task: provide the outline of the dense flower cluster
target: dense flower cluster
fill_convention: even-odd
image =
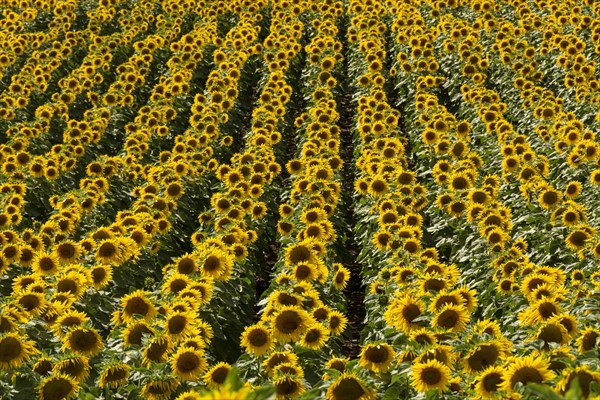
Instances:
[[[600,299],[600,195],[600,84],[596,69],[600,45],[600,5],[592,0],[97,0],[3,0],[0,9],[0,399],[145,398],[152,400],[243,399],[297,399],[358,400],[409,398],[445,399],[594,398],[600,397],[599,326]]]

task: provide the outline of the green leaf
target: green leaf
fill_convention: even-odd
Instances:
[[[536,383],[531,383],[526,386],[526,390],[532,394],[536,395],[540,398],[547,400],[565,400],[565,398],[557,393],[548,386]]]

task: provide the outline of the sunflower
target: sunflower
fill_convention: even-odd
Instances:
[[[88,357],[76,355],[72,356],[68,354],[66,357],[60,360],[55,362],[53,368],[53,372],[67,375],[71,377],[80,383],[85,381],[88,378],[91,368]]]
[[[113,271],[111,266],[107,265],[96,265],[90,270],[92,281],[93,286],[96,290],[100,290],[104,288],[108,285],[112,278]]]
[[[48,305],[46,300],[43,294],[36,292],[30,290],[20,293],[16,300],[17,304],[26,312],[32,315],[39,315],[46,309]],[[34,289],[31,287],[35,285],[30,285],[28,289]]]
[[[301,345],[316,350],[321,349],[326,343],[329,337],[329,330],[319,323],[315,323],[315,324],[308,328],[304,334],[301,340]]]
[[[305,281],[310,282],[314,281],[317,277],[316,265],[313,263],[303,262],[295,264],[293,273],[295,278],[299,282]]]
[[[468,373],[478,373],[496,364],[496,363],[505,353],[504,347],[501,341],[495,340],[480,343],[476,346],[464,357],[465,369]]]
[[[231,369],[230,365],[224,362],[220,362],[212,367],[204,374],[203,379],[209,388],[215,388],[220,386],[224,384]]]
[[[59,269],[59,259],[56,254],[52,253],[40,252],[34,257],[32,268],[34,272],[44,275],[52,275],[56,273]]]
[[[275,339],[280,342],[285,343],[299,340],[309,327],[317,322],[303,309],[293,306],[284,306],[272,316],[272,334]]]
[[[178,273],[186,275],[189,275],[196,271],[197,269],[196,261],[194,256],[190,254],[186,254],[176,259],[174,263],[176,267]]]
[[[504,369],[499,366],[490,366],[479,374],[476,379],[476,383],[475,390],[477,394],[483,398],[498,399],[497,395],[500,390],[502,385],[504,382]]]
[[[143,321],[137,321],[139,322],[129,323],[123,331],[124,343],[128,346],[142,346],[142,343],[144,335],[150,336],[156,332],[150,326]]]
[[[61,337],[64,335],[65,331],[73,327],[81,325],[89,321],[89,317],[83,312],[71,309],[67,311],[58,317],[55,322],[53,326],[54,331]]]
[[[98,383],[99,387],[117,388],[122,386],[126,383],[129,376],[131,370],[130,366],[124,363],[120,362],[115,362],[108,365],[100,375]]]
[[[450,304],[458,306],[462,306],[465,302],[463,298],[459,294],[450,292],[446,290],[441,290],[431,301],[429,307],[430,311],[434,313],[440,311],[445,305]]]
[[[270,351],[273,342],[271,335],[268,329],[260,325],[247,326],[241,337],[241,345],[246,348],[246,351],[255,355],[258,356],[264,355]]]
[[[175,400],[204,400],[211,399],[211,398],[216,400],[215,397],[208,397],[200,394],[194,390],[190,390],[180,394]],[[210,394],[211,395],[215,395],[215,391],[213,389]],[[235,398],[230,396],[230,397],[221,397],[224,398],[229,399],[229,398],[233,399]]]
[[[124,261],[123,252],[119,245],[120,243],[112,239],[103,239],[98,245],[96,252],[96,260],[103,264],[113,265],[117,265]]]
[[[546,209],[550,209],[556,206],[560,202],[561,198],[561,192],[549,188],[542,191],[538,197],[538,201],[542,207]]]
[[[347,373],[344,373],[335,380],[329,387],[326,393],[326,400],[373,400],[376,398],[373,390],[367,387],[365,383],[355,375]]]
[[[448,331],[457,332],[464,330],[471,317],[466,309],[463,305],[446,304],[436,315],[432,322],[433,326],[442,328]]]
[[[297,364],[298,358],[296,354],[289,351],[281,351],[279,352],[272,352],[269,356],[262,364],[265,370],[269,376],[273,373],[276,367],[281,364]]]
[[[152,320],[156,316],[157,312],[156,308],[150,299],[147,298],[150,292],[142,290],[137,290],[125,296],[121,299],[122,309],[121,318],[127,322],[132,322],[136,320],[136,314],[148,321]]]
[[[47,375],[52,371],[54,364],[52,357],[41,355],[43,356],[39,357],[35,364],[32,366],[32,370],[36,373],[41,376],[45,376]]]
[[[159,378],[150,380],[143,386],[141,392],[142,398],[147,398],[150,400],[161,400],[170,399],[172,393],[176,390],[179,385],[179,380],[172,378]]]
[[[345,329],[348,321],[345,315],[341,312],[337,310],[333,310],[328,313],[329,329],[331,334],[335,336],[340,335]]]
[[[424,329],[418,329],[413,331],[409,334],[410,339],[418,343],[423,346],[428,346],[437,344],[437,339],[435,335],[430,330],[422,328]]]
[[[286,265],[293,266],[299,263],[311,263],[315,261],[316,256],[309,243],[301,242],[294,245],[288,246],[286,249],[286,255],[285,257]]]
[[[274,369],[272,374],[275,379],[278,377],[285,375],[291,376],[299,378],[304,378],[304,372],[302,368],[295,363],[279,363]]]
[[[70,240],[61,243],[56,246],[54,250],[54,253],[61,263],[71,263],[76,262],[80,254],[80,249],[78,245],[74,242]]]
[[[273,384],[275,388],[276,398],[282,400],[286,399],[290,399],[298,396],[305,392],[305,386],[301,379],[297,377],[290,375],[284,374],[273,379]]]
[[[175,341],[176,341],[193,333],[196,331],[194,325],[197,321],[194,313],[190,311],[173,311],[168,314],[165,319],[165,329],[167,334]]]
[[[166,361],[168,352],[171,350],[171,341],[167,335],[150,338],[143,352],[142,357],[143,364],[149,367],[152,362],[159,363]]]
[[[463,305],[467,310],[470,313],[474,312],[477,308],[478,304],[477,295],[477,291],[464,286],[456,289],[452,292],[458,294],[463,300]]]
[[[332,357],[326,364],[325,367],[327,369],[333,369],[343,373],[345,370],[346,365],[350,359],[346,358]],[[324,380],[328,380],[326,379],[324,378]]]
[[[205,255],[204,259],[200,264],[200,271],[206,276],[219,280],[226,281],[231,277],[234,261],[232,256],[225,252],[217,249],[213,249]]]
[[[591,237],[590,232],[586,229],[573,229],[571,233],[567,237],[565,240],[566,245],[573,251],[577,252],[583,249],[586,243]]]
[[[527,268],[527,270],[532,271],[529,264],[526,266],[519,266],[520,271],[523,276],[525,276],[521,284],[521,290],[526,297],[531,297],[534,291],[539,287],[546,285],[554,286],[556,282],[554,281],[554,277],[548,274],[544,274],[537,271],[530,273],[525,274],[524,272]]]
[[[534,355],[528,355],[530,356],[516,357],[511,360],[504,371],[504,381],[500,388],[512,394],[514,387],[519,383],[525,385],[529,383],[541,383],[553,379],[554,373],[548,369],[548,362],[544,359]]]
[[[207,363],[202,350],[187,346],[181,346],[173,356],[171,362],[171,372],[177,377],[182,380],[194,380],[206,370]]]
[[[518,317],[524,324],[533,325],[548,320],[553,316],[561,313],[561,308],[557,301],[553,299],[545,297],[532,303],[531,303],[529,308],[519,313]]]
[[[423,363],[413,363],[411,368],[412,372],[411,385],[418,391],[424,392],[435,389],[439,392],[444,391],[448,386],[451,375],[451,371],[449,367],[435,359],[433,359]]]
[[[600,330],[590,326],[585,328],[581,331],[579,336],[576,341],[580,353],[585,353],[583,352],[589,351],[597,347],[600,342],[599,337],[600,339]]]
[[[360,365],[369,370],[376,372],[387,372],[389,369],[396,354],[395,350],[390,345],[378,343],[379,344],[369,344],[362,346],[360,357]]]
[[[79,385],[76,380],[67,375],[59,373],[56,373],[43,379],[38,389],[39,400],[60,400],[74,398],[79,390]]]
[[[394,299],[388,307],[384,315],[387,324],[395,328],[404,333],[408,333],[412,330],[420,328],[420,324],[413,321],[422,315],[425,310],[425,305],[421,300],[409,294],[407,294],[402,297]]]
[[[24,363],[37,351],[35,348],[35,343],[22,334],[12,333],[14,332],[9,332],[0,335],[0,369],[17,368],[19,367]]]
[[[103,345],[102,339],[98,333],[94,328],[76,327],[68,331],[63,340],[63,350],[67,349],[84,356],[93,356],[98,354],[102,351]]]
[[[339,290],[344,290],[350,277],[350,272],[346,267],[339,265],[335,274],[333,278],[333,283],[335,288]]]
[[[584,398],[588,398],[590,394],[590,387],[593,382],[600,383],[600,372],[590,370],[586,365],[581,366],[563,371],[561,378],[556,387],[559,393],[564,395],[565,393],[569,391],[574,380],[577,379]]]

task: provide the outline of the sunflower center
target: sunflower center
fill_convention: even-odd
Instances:
[[[582,341],[582,348],[586,351],[591,350],[596,345],[596,341],[599,336],[599,334],[593,331],[584,335]]]
[[[0,343],[0,362],[9,362],[15,359],[20,355],[22,351],[22,347],[20,342],[16,338],[10,337],[5,337]]]
[[[459,317],[455,310],[446,310],[440,314],[439,320],[438,324],[443,327],[446,328],[453,328],[457,323],[459,319]]]
[[[219,384],[223,384],[225,381],[227,377],[229,372],[229,368],[225,367],[220,367],[216,369],[215,369],[211,375],[211,379],[215,382]]]
[[[545,302],[540,305],[538,309],[541,316],[545,319],[549,319],[552,315],[556,314],[557,310],[556,306],[554,304],[547,302]]]
[[[438,384],[441,380],[442,379],[442,375],[440,371],[436,368],[425,368],[421,373],[421,380],[427,384],[428,385],[434,385]]]
[[[189,258],[184,258],[180,260],[179,261],[177,267],[179,273],[186,274],[190,274],[194,271],[195,267],[195,263],[193,259]]]
[[[149,310],[149,306],[143,298],[135,297],[130,299],[129,300],[124,308],[126,312],[131,315],[135,314],[139,314],[145,316]]]
[[[351,377],[341,379],[339,382],[332,392],[333,392],[333,398],[336,400],[359,400],[366,392],[360,384],[356,379]]]
[[[35,309],[40,305],[40,301],[38,297],[36,295],[32,294],[28,294],[23,296],[19,299],[19,304],[27,311],[31,311]]]
[[[98,250],[98,253],[100,257],[107,258],[113,257],[117,252],[117,248],[116,247],[113,243],[107,242],[106,243],[102,243]]]
[[[249,336],[249,342],[254,346],[258,347],[262,346],[267,343],[268,339],[266,333],[262,330],[254,330]]]
[[[312,255],[311,250],[305,246],[299,245],[292,248],[289,254],[289,258],[292,264],[296,264],[302,262],[306,262],[310,260]]]
[[[53,260],[49,257],[44,257],[39,260],[39,268],[43,271],[51,271],[56,265]]]
[[[418,306],[413,304],[409,304],[403,308],[402,313],[403,316],[409,323],[421,315],[421,312]]]
[[[140,346],[142,345],[142,340],[143,334],[151,334],[152,332],[149,327],[144,324],[138,324],[133,327],[129,333],[128,338],[129,343]]]
[[[94,283],[99,283],[103,281],[106,278],[107,274],[106,270],[103,268],[96,268],[92,270],[92,278]]]
[[[388,357],[388,352],[386,348],[381,346],[373,346],[375,347],[370,347],[366,350],[365,354],[365,358],[367,358],[370,362],[377,363],[382,363],[386,361]]]
[[[468,363],[471,368],[476,371],[481,371],[489,366],[494,364],[497,360],[499,355],[499,351],[495,346],[487,345],[482,345],[467,359]]]
[[[167,350],[168,348],[168,344],[165,340],[160,342],[153,342],[148,348],[146,355],[148,359],[152,361],[159,362],[161,361],[162,357]]]
[[[126,378],[127,376],[127,370],[123,368],[116,367],[112,367],[108,372],[106,376],[106,381],[110,382],[119,381]]]
[[[278,302],[283,305],[295,305],[299,302],[297,298],[286,293],[281,293],[278,297]]]
[[[75,280],[66,278],[59,281],[57,285],[57,291],[60,292],[68,292],[74,294],[76,294],[78,289],[77,284]]]
[[[559,327],[552,325],[548,325],[542,329],[538,337],[538,338],[542,340],[546,343],[561,343],[563,340],[563,336],[561,331]]]
[[[311,275],[312,271],[312,270],[309,265],[305,264],[300,264],[296,266],[295,274],[296,278],[301,279],[306,279]]]
[[[497,391],[503,380],[501,374],[497,373],[490,373],[483,378],[482,381],[483,386],[487,392],[493,392]]]
[[[287,396],[285,395],[290,395],[294,393],[298,390],[298,383],[291,379],[287,378],[281,382],[277,383],[276,386],[277,394]]]
[[[543,379],[541,374],[536,368],[532,367],[526,367],[521,368],[517,370],[511,378],[511,387],[513,387],[519,382],[524,384],[524,385],[530,382],[540,383]]]
[[[68,380],[64,378],[55,378],[43,384],[42,394],[44,399],[53,400],[59,400],[67,398],[71,393],[73,389],[72,383]]]
[[[211,272],[216,270],[219,269],[220,265],[221,265],[220,260],[217,256],[213,255],[211,255],[205,260],[204,265],[204,269]]]
[[[184,372],[188,372],[192,371],[198,367],[200,363],[199,357],[193,353],[189,352],[181,355],[177,362],[177,369]]]
[[[185,328],[187,324],[187,320],[185,316],[179,315],[175,315],[170,318],[168,322],[168,327],[169,333],[174,334],[178,334],[182,332]]]
[[[75,255],[75,249],[73,245],[69,244],[61,244],[58,248],[58,253],[60,258],[67,259],[73,258]]]
[[[58,367],[59,371],[75,378],[79,377],[84,371],[86,366],[83,362],[77,359],[70,359],[72,360],[67,360],[64,364]]]
[[[321,334],[319,330],[315,329],[311,330],[309,330],[305,337],[305,341],[309,343],[313,343],[317,342],[321,338]]]
[[[92,331],[83,331],[80,330],[73,332],[70,342],[74,350],[86,351],[94,347],[97,343],[97,339]]]
[[[288,310],[283,312],[276,317],[276,325],[278,330],[282,332],[287,334],[292,333],[297,330],[300,325],[302,321],[301,319],[295,311]]]
[[[431,278],[425,281],[423,286],[426,291],[439,291],[445,288],[445,281],[441,279]]]

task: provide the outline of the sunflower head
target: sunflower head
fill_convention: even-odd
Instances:
[[[129,365],[119,362],[110,364],[106,367],[100,376],[98,384],[101,387],[117,388],[124,385],[126,383],[130,373],[131,369]]]
[[[326,400],[375,400],[375,394],[373,390],[367,387],[367,385],[358,377],[349,373],[342,373],[329,387],[326,394]]]
[[[76,380],[65,374],[59,373],[55,373],[43,379],[38,389],[39,400],[58,400],[74,398],[79,390],[79,385]]]
[[[389,345],[384,343],[382,344],[369,344],[362,347],[360,358],[360,364],[364,367],[375,372],[387,372],[389,369],[396,354],[395,350]]]
[[[443,391],[448,387],[451,373],[450,368],[444,364],[434,359],[433,359],[423,363],[413,363],[412,370],[412,377],[411,382],[414,388],[418,391],[425,392],[431,390],[436,390],[441,393]]]
[[[246,348],[246,351],[258,356],[266,354],[270,351],[272,344],[272,337],[268,329],[260,325],[254,325],[246,328],[242,335],[242,339],[241,342],[242,346]]]
[[[171,363],[172,374],[183,380],[194,380],[206,370],[207,362],[204,356],[203,350],[187,346],[181,346],[173,356]]]
[[[102,339],[98,333],[94,328],[90,328],[79,326],[68,331],[63,340],[63,348],[70,350],[78,354],[86,356],[92,356],[96,355],[102,351],[103,345]]]
[[[203,379],[209,387],[218,387],[224,384],[231,369],[231,367],[228,363],[220,362],[209,369],[203,377]]]

